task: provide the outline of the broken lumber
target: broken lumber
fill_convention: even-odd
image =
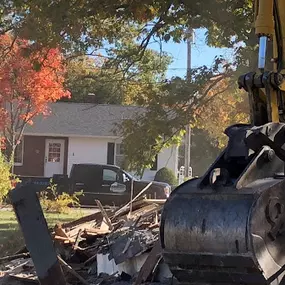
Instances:
[[[75,240],[73,248],[76,249],[78,248],[78,246],[80,239],[80,235],[82,231],[82,229],[79,229]]]
[[[75,243],[75,240],[71,238],[59,236],[55,235],[53,238],[55,240],[59,241],[63,241],[65,243]]]
[[[105,221],[108,226],[110,231],[114,230],[113,229],[113,226],[109,217],[102,205],[100,201],[99,200],[95,200],[96,203],[100,210],[103,217],[103,222],[105,219]]]
[[[153,182],[152,181],[144,188],[132,199],[125,205],[119,209],[119,210],[115,212],[114,216],[116,216],[120,215],[120,214],[123,210],[129,206],[139,197],[151,186]]]
[[[154,245],[143,265],[141,268],[137,278],[133,284],[134,285],[138,285],[143,283],[147,281],[148,278],[157,264],[161,257],[161,245],[160,240],[157,240]]]
[[[37,275],[25,273],[23,272],[24,273],[12,274],[14,273],[8,274],[9,277],[21,282],[20,284],[38,284],[38,280],[36,276]],[[19,284],[18,281],[17,284]]]
[[[69,238],[68,237],[65,231],[60,224],[56,224],[54,228],[54,231],[56,236],[60,236],[65,238]]]
[[[87,222],[95,221],[100,223],[102,221],[103,217],[101,212],[100,211],[93,214],[88,215],[78,219],[77,220],[62,224],[62,228],[64,229],[68,228],[72,228]],[[106,214],[111,216],[113,212],[114,211],[109,210],[105,210]]]
[[[89,283],[81,276],[68,264],[59,256],[58,255],[58,259],[61,265],[69,272],[79,280],[85,285],[89,285]]]
[[[0,258],[0,264],[5,262],[17,259],[30,257],[30,254],[28,253],[20,253],[22,254],[18,254],[4,257]]]
[[[139,217],[143,218],[152,214],[159,210],[161,207],[160,205],[150,204],[151,205],[147,205],[133,212],[129,217],[135,219]]]
[[[106,210],[98,199],[96,202],[98,207],[93,214],[84,217],[68,223],[56,225],[52,233],[53,242],[56,246],[56,259],[59,266],[66,273],[77,283],[88,284],[89,280],[87,274],[91,275],[90,280],[96,279],[95,284],[99,285],[100,276],[97,276],[97,263],[98,255],[104,255],[103,260],[108,257],[108,264],[99,272],[112,274],[115,269],[109,272],[109,263],[118,266],[119,273],[127,270],[131,279],[138,275],[135,285],[151,280],[156,275],[155,270],[161,259],[160,251],[157,248],[157,241],[159,237],[158,231],[161,208],[164,201],[155,199],[146,199],[142,190],[136,197],[117,211]],[[129,264],[137,264],[128,269]],[[31,245],[27,244],[29,250]],[[143,261],[143,268],[140,267]],[[104,262],[99,258],[100,262]],[[103,278],[103,282],[107,281]],[[51,283],[56,285],[56,282]]]
[[[157,204],[161,205],[165,204],[166,200],[167,199],[145,199],[145,203],[150,204]]]
[[[96,229],[98,228],[94,228],[94,225],[89,223],[84,223],[82,224],[77,226],[71,230],[70,231],[66,231],[67,236],[72,239],[76,240],[77,235],[78,237],[78,232],[81,231],[81,233],[82,233],[87,230],[91,230]]]
[[[110,217],[112,223],[123,216],[128,214],[130,210],[130,206],[124,208],[121,208],[115,213],[111,216]],[[136,210],[144,206],[145,204],[145,199],[141,198],[136,201],[133,202],[132,207],[132,211]]]
[[[102,230],[98,228],[93,229],[89,228],[90,229],[85,229],[83,232],[83,236],[88,235],[94,236],[99,235],[104,235],[110,233],[110,231],[108,230],[103,230],[105,229]]]

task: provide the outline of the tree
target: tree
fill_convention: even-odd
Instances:
[[[216,146],[220,149],[225,147],[227,143],[228,137],[224,133],[225,129],[230,125],[238,123],[249,123],[249,108],[247,98],[244,93],[239,93],[239,97],[236,98],[231,89],[229,91],[224,93],[223,96],[218,96],[213,100],[209,103],[202,106],[200,110],[200,114],[197,118],[195,125],[196,126],[206,131],[208,135],[210,140],[214,138]]]
[[[126,34],[140,42],[137,52],[137,61],[141,58],[149,43],[156,41],[160,43],[172,40],[178,42],[185,39],[185,29],[189,27],[193,29],[207,28],[207,44],[217,47],[236,47],[241,41],[244,45],[236,50],[237,57],[235,63],[240,68],[248,65],[247,61],[251,58],[250,53],[256,49],[256,39],[253,35],[252,25],[253,17],[253,0],[206,0],[184,1],[168,1],[164,0],[154,1],[145,0],[139,1],[121,1],[107,0],[103,2],[98,0],[91,1],[87,0],[73,1],[63,0],[56,1],[38,0],[14,1],[3,0],[0,4],[0,34],[4,34],[8,31],[13,31],[13,33],[21,38],[32,40],[35,48],[44,46],[55,47],[59,44],[67,56],[87,54],[98,55],[98,51],[104,47],[107,51],[112,51]]]
[[[227,88],[221,93],[216,92],[218,85],[209,92],[208,97],[204,103],[200,106],[199,110],[197,110],[193,124],[195,126],[202,130],[206,131],[208,135],[210,140],[212,139],[215,141],[215,145],[220,149],[226,146],[227,141],[227,137],[224,133],[224,130],[230,125],[237,123],[249,123],[249,107],[247,98],[247,94],[243,92],[237,88],[237,84],[232,84],[232,78],[226,84]]]
[[[77,57],[67,62],[66,71],[67,69],[65,85],[67,89],[71,92],[71,98],[69,99],[64,98],[61,100],[65,101],[66,100],[74,102],[90,102],[90,98],[92,98],[92,103],[100,104],[104,103],[115,104],[122,104],[124,101],[124,95],[121,88],[120,79],[118,75],[113,73],[108,70],[105,72],[102,68],[103,62],[98,62],[98,60],[85,56]],[[90,97],[91,94],[95,96]]]
[[[14,39],[8,35],[2,35],[0,38],[0,54],[4,53],[11,48],[3,61],[0,62],[0,103],[1,131],[5,138],[7,161],[13,161],[15,149],[21,138],[26,125],[33,123],[33,119],[36,115],[40,114],[49,115],[48,103],[70,95],[68,91],[65,91],[63,87],[64,77],[64,67],[59,49],[50,48],[46,48],[36,52],[30,52],[29,48],[29,44],[26,40]]]
[[[191,166],[193,170],[193,176],[202,176],[205,172],[218,156],[221,151],[218,140],[210,136],[208,132],[202,129],[193,128],[191,132]]]
[[[155,1],[116,1],[112,0],[100,1],[96,0],[66,1],[26,0],[28,1],[1,1],[1,16],[0,32],[4,33],[8,30],[12,30],[16,36],[32,40],[35,49],[60,45],[66,57],[73,57],[84,54],[100,57],[99,50],[105,46],[108,63],[118,67],[115,71],[119,70],[124,73],[129,70],[144,59],[150,43],[155,41],[160,44],[172,40],[178,42],[185,39],[185,28],[207,28],[207,44],[216,47],[230,47],[235,48],[235,56],[231,63],[231,68],[226,70],[219,70],[221,59],[217,58],[214,66],[210,68],[202,67],[193,72],[191,81],[176,78],[165,84],[147,83],[143,93],[140,85],[135,81],[137,95],[134,102],[147,108],[145,116],[140,116],[136,122],[126,122],[121,131],[128,137],[125,141],[128,154],[133,160],[130,167],[141,168],[147,167],[153,159],[153,154],[158,151],[164,146],[179,142],[185,125],[190,123],[194,126],[203,116],[202,105],[209,106],[222,92],[222,90],[210,92],[218,83],[217,90],[224,85],[224,93],[236,81],[237,76],[255,66],[256,40],[252,29],[253,13],[253,0],[237,0]],[[129,50],[128,56],[121,48],[127,35],[139,44]],[[150,147],[143,154],[139,149],[144,149],[145,145]],[[142,133],[150,135],[139,139]],[[132,76],[127,78],[132,81]]]
[[[192,80],[186,80],[179,78],[172,79],[169,83],[164,84],[157,89],[153,90],[146,94],[142,105],[145,106],[145,112],[139,114],[135,120],[125,120],[119,127],[123,138],[124,148],[128,156],[129,168],[136,171],[140,175],[145,169],[150,167],[154,160],[156,155],[162,148],[171,146],[171,145],[180,143],[184,134],[185,126],[190,123],[195,126],[203,105],[209,104],[228,89],[231,75],[233,71],[227,66],[222,66],[224,62],[221,62],[210,69],[204,67],[196,69],[192,71]]]
[[[173,171],[170,169],[166,167],[164,167],[160,169],[156,172],[155,178],[154,176],[154,181],[164,182],[170,184],[168,185],[176,186],[177,184],[177,179]]]
[[[171,61],[171,57],[164,53],[160,53],[150,49],[146,50],[144,55],[140,61],[136,61],[136,56],[137,44],[128,38],[120,40],[124,43],[113,52],[114,54],[110,55],[110,59],[102,59],[100,60],[85,56],[77,57],[68,61],[67,68],[66,87],[72,92],[72,101],[77,102],[85,102],[88,94],[95,94],[93,102],[99,104],[105,103],[114,104],[140,104],[145,94],[149,92],[149,86],[153,86],[152,89],[165,81],[167,68]],[[133,65],[129,69],[128,65]]]
[[[0,151],[0,206],[1,204],[7,196],[8,192],[13,188],[13,177],[11,177],[10,169],[10,165],[5,159],[2,153]]]
[[[248,34],[251,28],[253,13],[252,9],[253,1],[249,0],[221,0],[171,1],[162,0],[156,1],[143,0],[139,1],[121,1],[107,0],[103,2],[97,0],[91,1],[87,0],[75,1],[60,0],[51,2],[46,0],[11,1],[5,0],[1,2],[1,32],[4,33],[8,30],[14,30],[19,36],[46,44],[59,43],[63,46],[79,50],[86,50],[91,46],[100,46],[103,40],[107,39],[111,41],[115,38],[120,38],[124,31],[124,27],[131,22],[144,27],[140,31],[140,35],[149,38],[153,35],[159,35],[166,41],[171,37],[178,41],[185,35],[183,31],[185,27],[197,28],[204,27],[209,30],[209,43],[214,45],[229,46],[234,42],[247,40]]]
[[[207,0],[185,1],[167,1],[163,0],[155,1],[144,0],[140,1],[122,1],[106,0],[102,5],[102,1],[94,0],[69,1],[65,0],[55,1],[38,0],[14,1],[3,0],[0,4],[0,34],[4,34],[8,31],[13,31],[15,36],[31,40],[35,49],[45,47],[61,47],[66,56],[72,58],[79,55],[87,54],[97,57],[102,57],[100,50],[104,47],[108,58],[118,60],[126,60],[127,64],[123,67],[128,68],[143,58],[149,44],[155,42],[159,44],[172,40],[179,42],[185,39],[185,28],[195,29],[200,28],[207,28],[207,44],[211,46],[236,48],[235,57],[232,63],[236,69],[238,75],[245,71],[245,67],[248,72],[248,62],[252,67],[255,60],[253,55],[256,51],[257,41],[252,29],[253,15],[253,0]],[[132,50],[131,62],[121,57],[121,53],[114,52],[120,49],[127,35],[138,43]]]

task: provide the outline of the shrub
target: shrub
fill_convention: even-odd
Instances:
[[[154,181],[169,183],[167,184],[171,185],[177,185],[177,179],[174,173],[171,169],[164,167],[157,171],[157,172],[155,176]]]
[[[9,191],[13,188],[15,180],[14,180],[12,175],[10,171],[11,170],[11,166],[10,165],[5,159],[2,153],[0,151],[0,203],[2,203],[5,199],[6,198]]]
[[[40,193],[40,201],[44,211],[48,212],[57,213],[66,213],[70,210],[70,206],[80,206],[79,200],[79,196],[82,195],[82,192],[75,192],[75,193],[71,195],[67,193],[63,192],[60,195],[57,190],[57,184],[54,184],[51,179],[50,184],[50,185],[51,186],[47,187],[47,190]]]

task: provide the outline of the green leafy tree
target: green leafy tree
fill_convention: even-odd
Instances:
[[[71,101],[76,102],[90,102],[100,104],[104,103],[115,104],[124,104],[124,94],[120,84],[120,79],[118,75],[111,71],[107,72],[103,72],[100,65],[95,59],[84,56],[83,57],[79,57],[72,60],[67,63],[67,67],[66,86],[70,91],[72,95],[71,97]]]
[[[76,102],[85,102],[88,94],[94,94],[94,103],[125,104],[141,104],[148,93],[153,92],[165,81],[167,68],[171,61],[171,57],[164,53],[160,53],[150,49],[146,50],[144,55],[140,60],[136,60],[138,45],[128,39],[123,39],[121,46],[116,49],[107,59],[100,60],[85,56],[77,57],[67,62],[67,76],[66,85],[72,94],[72,100]]]
[[[253,29],[253,0],[234,0],[160,1],[120,1],[108,0],[104,1],[74,0],[65,0],[53,1],[41,0],[11,1],[5,0],[0,3],[0,33],[11,31],[14,35],[31,40],[34,44],[35,49],[42,46],[61,46],[67,58],[73,58],[85,54],[101,58],[100,50],[104,47],[108,60],[104,65],[108,70],[113,69],[129,82],[135,81],[133,85],[133,95],[125,103],[133,103],[146,107],[146,112],[133,122],[126,121],[120,129],[125,138],[126,151],[131,159],[130,166],[139,172],[151,165],[155,155],[162,147],[166,147],[180,142],[186,124],[197,125],[205,121],[203,106],[211,106],[215,99],[228,90],[235,90],[232,85],[236,84],[237,76],[255,67],[257,44]],[[226,63],[219,57],[211,68],[203,67],[193,70],[190,79],[173,78],[170,82],[163,83],[156,77],[152,83],[148,75],[143,85],[138,79],[139,72],[138,64],[147,59],[148,47],[153,42],[163,43],[172,40],[176,42],[182,41],[186,38],[185,28],[197,29],[202,27],[207,29],[206,42],[209,46],[235,48],[235,55],[231,62]],[[120,101],[125,95],[119,94],[115,99]],[[126,34],[132,41],[126,42]],[[141,69],[142,74],[146,73],[146,69]],[[220,112],[227,117],[226,112]]]
[[[0,204],[4,201],[7,196],[8,192],[13,188],[13,178],[11,172],[10,173],[11,166],[7,161],[1,151],[0,154]]]
[[[210,164],[214,162],[214,161],[218,156],[221,151],[218,140],[211,137],[207,131],[196,128],[194,128],[191,133],[191,166],[193,170],[193,176],[199,176],[203,175],[208,168]]]
[[[3,0],[0,4],[0,33],[11,31],[16,35],[33,41],[36,47],[41,45],[54,47],[60,45],[67,55],[84,54],[96,54],[108,42],[110,51],[117,47],[119,41],[128,34],[140,43],[137,55],[137,60],[141,57],[149,43],[154,41],[165,42],[172,40],[179,42],[185,39],[185,29],[190,28],[194,29],[207,28],[207,44],[217,47],[233,47],[242,41],[246,47],[256,46],[256,41],[252,41],[253,0],[208,0],[186,1],[168,1],[164,0],[154,1],[145,0],[139,1],[121,1],[107,0],[103,2],[96,0],[92,1],[86,0],[61,0],[57,1],[39,0],[28,0],[24,1],[14,0]],[[249,57],[244,57],[245,48],[241,48],[237,53],[243,57],[238,57],[236,64],[244,66]]]
[[[183,27],[187,25],[196,28],[203,26],[208,28],[212,36],[209,40],[212,44],[223,46],[231,44],[233,35],[238,35],[238,40],[244,40],[251,25],[253,12],[252,11],[253,0],[200,0],[187,2],[159,0],[160,1],[148,1],[144,0],[140,1],[121,1],[107,0],[103,3],[97,0],[93,1],[86,0],[76,1],[69,1],[65,0],[55,1],[40,0],[12,1],[5,0],[1,2],[2,32],[13,29],[32,38],[45,42],[70,43],[85,45],[94,45],[104,36],[109,35],[109,38],[114,38],[123,26],[131,21],[141,25],[155,20],[156,26],[150,26],[149,28],[153,33],[159,33],[164,36],[166,40],[173,36],[178,41],[184,33],[179,33]],[[147,34],[145,30],[140,33]],[[79,37],[83,34],[86,37]]]
[[[145,112],[141,112],[135,119],[129,120],[125,120],[119,127],[123,140],[125,150],[128,155],[131,170],[136,170],[138,174],[143,173],[144,169],[149,168],[153,162],[156,154],[160,152],[163,148],[172,146],[174,144],[180,144],[184,134],[185,126],[190,122],[192,126],[197,126],[201,109],[205,104],[209,104],[224,93],[229,87],[226,81],[232,74],[232,70],[224,68],[224,72],[219,75],[215,75],[219,68],[218,64],[211,69],[201,68],[194,70],[195,80],[189,81],[178,78],[174,79],[170,82],[162,85],[159,89],[154,92],[149,92],[142,104],[145,108]],[[209,82],[206,87],[205,82]]]

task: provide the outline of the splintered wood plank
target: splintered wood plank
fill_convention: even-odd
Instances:
[[[129,218],[136,218],[141,217],[143,218],[156,212],[162,208],[160,207],[162,206],[153,204],[151,205],[147,205],[135,211],[131,214]]]
[[[103,207],[100,201],[99,200],[95,200],[96,203],[100,210],[103,217],[103,221],[101,222],[105,222],[108,226],[110,231],[114,230],[113,229],[113,226],[109,217],[107,213]]]
[[[72,228],[82,224],[85,223],[93,221],[97,221],[98,223],[102,223],[101,222],[103,218],[102,214],[100,211],[93,214],[88,215],[78,219],[77,220],[62,224],[62,228],[66,229],[67,228]],[[110,210],[106,210],[104,211],[108,214],[106,215],[111,215],[113,212]]]
[[[29,253],[21,253],[23,254],[18,254],[4,257],[0,258],[0,264],[2,263],[16,259],[28,257],[30,256]]]
[[[85,229],[83,233],[83,235],[89,235],[91,236],[102,235],[110,233],[110,231],[108,230],[102,229],[104,230],[97,228],[93,228],[95,229]]]
[[[86,285],[90,285],[89,282],[88,282],[80,275],[68,264],[59,256],[58,255],[58,259],[60,263],[65,269],[79,280],[80,280],[82,284]]]
[[[161,245],[160,240],[159,240],[155,242],[154,246],[150,252],[142,267],[141,268],[137,278],[133,284],[134,285],[138,285],[144,283],[148,278],[152,272],[160,258],[161,258]]]

